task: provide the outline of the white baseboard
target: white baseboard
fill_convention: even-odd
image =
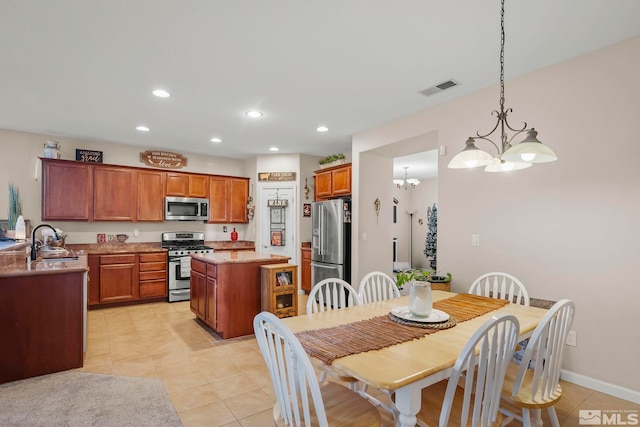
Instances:
[[[579,374],[565,370],[561,370],[561,379],[600,392],[638,404],[640,404],[640,391],[633,390],[612,384]]]

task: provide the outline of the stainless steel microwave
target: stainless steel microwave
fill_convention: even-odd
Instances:
[[[209,216],[209,199],[204,198],[165,197],[165,220],[194,221],[207,221]]]

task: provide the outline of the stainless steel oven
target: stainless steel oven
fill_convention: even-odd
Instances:
[[[200,253],[213,253],[213,248],[204,245],[204,233],[198,232],[167,232],[162,234],[162,247],[168,249],[168,265],[169,269],[168,286],[168,295],[169,302],[190,300],[190,286],[191,254]]]

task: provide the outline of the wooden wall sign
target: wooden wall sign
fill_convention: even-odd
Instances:
[[[258,172],[259,181],[296,181],[296,172]]]
[[[76,149],[76,161],[88,162],[99,163],[103,162],[103,151],[97,151],[81,149]]]
[[[146,151],[140,153],[140,162],[153,167],[171,169],[178,169],[187,166],[187,157],[177,153],[161,151]]]

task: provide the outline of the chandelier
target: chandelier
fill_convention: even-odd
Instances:
[[[470,168],[484,166],[486,172],[500,172],[528,168],[534,163],[541,163],[555,161],[557,157],[553,150],[537,139],[537,131],[533,128],[527,129],[526,121],[521,128],[513,128],[508,122],[507,114],[513,111],[509,108],[505,109],[504,82],[504,49],[505,41],[504,18],[504,9],[505,1],[501,0],[501,33],[500,56],[500,93],[499,110],[493,110],[492,115],[497,115],[497,122],[490,132],[482,134],[478,131],[475,136],[467,139],[465,148],[450,160],[448,168]],[[475,144],[476,140],[487,141],[493,145],[498,153],[494,156],[479,148]],[[500,143],[496,144],[489,137],[500,127]],[[512,145],[513,139],[525,131],[525,138],[520,143]],[[507,137],[507,130],[515,132],[511,137]]]
[[[415,188],[420,182],[418,179],[412,178],[408,178],[408,172],[407,174],[408,167],[405,166],[404,169],[405,169],[404,180],[400,179],[394,179],[393,181],[396,185],[398,189],[402,189],[406,190]]]

